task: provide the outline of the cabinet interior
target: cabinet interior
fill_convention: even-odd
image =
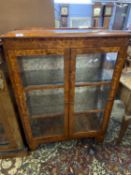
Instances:
[[[65,88],[64,89],[66,73],[65,68],[65,60],[64,55],[54,54],[49,55],[33,56],[21,56],[17,57],[17,61],[19,66],[22,83],[26,93],[26,103],[32,130],[32,134],[36,137],[43,136],[64,135],[65,109],[66,105],[69,111],[70,101],[70,93],[68,101],[66,101]],[[75,68],[74,87],[71,87],[69,81],[69,89],[72,88],[74,89],[74,97],[72,100],[73,106],[73,110],[72,114],[67,117],[73,116],[74,120],[74,126],[73,131],[77,133],[78,132],[94,130],[98,130],[100,126],[102,119],[104,110],[108,101],[109,95],[111,88],[111,82],[115,64],[117,57],[117,52],[101,53],[86,53],[76,54],[76,56],[74,64]],[[72,65],[67,65],[71,68]],[[69,80],[71,76],[69,73]]]

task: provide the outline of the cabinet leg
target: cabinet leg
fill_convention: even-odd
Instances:
[[[96,139],[97,142],[103,143],[104,139],[104,135],[100,135],[102,136],[97,136]]]
[[[36,150],[36,149],[38,145],[33,143],[32,142],[29,146],[29,147],[31,151]]]

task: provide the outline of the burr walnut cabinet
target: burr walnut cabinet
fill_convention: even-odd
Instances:
[[[31,149],[35,149],[39,144],[49,142],[61,140],[88,137],[95,138],[99,141],[103,140],[107,128],[112,107],[119,82],[119,80],[126,56],[126,52],[129,40],[130,32],[98,30],[83,30],[37,29],[30,30],[20,30],[8,33],[2,36],[7,65],[20,116],[20,118],[28,144]]]
[[[0,43],[0,158],[3,158],[10,157],[18,155],[22,155],[26,153],[26,149],[25,149],[21,135],[20,128],[18,124],[17,117],[13,103],[10,93],[9,89],[9,85],[7,84],[6,73],[3,57],[3,54],[2,43]]]

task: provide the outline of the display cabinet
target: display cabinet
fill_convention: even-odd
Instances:
[[[127,48],[130,35],[130,32],[98,30],[57,30],[35,29],[33,30],[24,30],[11,32],[2,36],[8,69],[12,85],[20,115],[20,118],[28,144],[31,149],[35,149],[39,144],[43,143],[75,138],[93,137],[99,141],[103,141],[108,124],[109,119],[117,89],[123,65],[125,61]]]
[[[3,57],[3,53],[2,44],[1,42],[0,51],[0,158],[10,157],[20,155],[24,155],[27,153],[21,136],[20,128],[18,124],[17,117],[11,97],[9,90],[9,86],[7,84],[5,73],[6,72]]]

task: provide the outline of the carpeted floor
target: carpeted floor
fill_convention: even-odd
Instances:
[[[116,146],[116,141],[119,131],[121,122],[122,114],[121,108],[118,102],[114,108],[111,117],[108,129],[105,140],[103,144],[98,144],[93,142],[89,139],[79,140],[72,140],[70,141],[45,144],[35,151],[28,156],[23,158],[16,158],[10,159],[0,160],[0,175],[59,175],[131,175],[131,127],[129,127],[121,144]]]

